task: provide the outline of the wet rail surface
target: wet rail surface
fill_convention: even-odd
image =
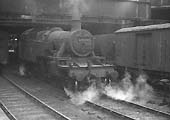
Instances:
[[[119,100],[112,99],[104,95],[102,98],[102,99],[99,100],[95,103],[101,106],[103,106],[109,109],[109,110],[113,110],[125,115],[136,120],[170,120],[170,114],[160,111],[156,110],[152,108],[147,107],[142,105],[136,104],[132,102],[123,101]]]
[[[1,84],[0,85],[0,98],[2,102],[1,106],[5,112],[11,120],[34,120],[32,119],[51,120],[71,120],[66,116],[55,110],[39,100],[39,99],[34,96],[33,96],[21,88],[11,81],[8,80],[4,78],[0,77]]]
[[[89,101],[88,100],[85,104],[90,107],[92,107],[97,110],[99,110],[103,113],[109,114],[110,115],[114,117],[112,118],[115,118],[117,120],[136,120],[132,118],[121,113],[114,110],[112,110],[108,108],[98,104],[94,102]]]
[[[12,115],[14,114],[10,113],[9,109],[8,111],[8,107],[7,109],[6,107],[2,102],[1,100],[0,103],[0,109],[1,107],[0,112],[0,120],[2,119],[3,120],[16,120],[15,116]]]
[[[8,119],[9,120],[17,120],[17,119],[10,111],[3,103],[4,102],[0,101],[0,107],[2,111],[3,111],[5,115]],[[3,120],[7,119],[5,118],[3,118]]]

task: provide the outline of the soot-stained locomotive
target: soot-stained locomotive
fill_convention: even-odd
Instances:
[[[56,82],[62,86],[70,88],[83,89],[94,83],[98,85],[103,81],[110,81],[115,79],[118,73],[114,70],[113,65],[107,64],[105,62],[105,58],[96,56],[94,52],[94,36],[88,31],[83,29],[79,29],[71,31],[65,31],[60,28],[55,28],[41,29],[35,28],[27,30],[23,33],[19,45],[19,55],[20,59],[26,63],[36,63],[42,72],[42,75],[52,76],[56,76]]]

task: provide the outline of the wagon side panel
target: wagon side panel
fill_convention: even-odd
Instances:
[[[151,63],[152,65],[151,69],[154,70],[161,70],[162,69],[161,64],[162,66],[161,60],[162,62],[162,54],[163,56],[162,51],[162,42],[161,35],[159,31],[154,31],[152,34],[152,46],[150,50],[152,51],[151,54],[152,59]]]
[[[121,33],[123,34],[118,34],[118,37],[116,41],[116,63],[121,66],[123,66],[130,67],[135,66],[134,63],[134,51],[135,47],[133,33]]]
[[[165,52],[166,50],[165,55],[166,55],[165,58],[166,58],[165,65],[165,70],[166,72],[170,72],[170,29],[166,29],[164,33],[163,32],[163,37],[165,38],[163,38],[166,44],[166,49]]]

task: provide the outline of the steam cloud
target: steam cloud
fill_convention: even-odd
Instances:
[[[135,84],[135,89],[134,90],[137,98],[137,102],[142,103],[140,104],[144,104],[148,101],[153,97],[153,89],[148,83],[147,85],[147,80],[146,82],[147,78],[146,75],[141,75],[137,78],[136,82],[137,80],[136,86]]]
[[[68,9],[69,10],[71,15],[72,15],[72,19],[79,20],[84,12],[88,11],[89,9],[89,8],[86,2],[84,1],[86,0],[69,0],[64,3],[64,7]]]
[[[131,75],[127,72],[126,71],[125,76],[121,81],[120,83],[112,85],[110,84],[104,87],[102,91],[98,89],[97,89],[95,85],[91,85],[86,91],[82,92],[78,92],[76,93],[72,92],[65,88],[64,89],[67,95],[69,96],[72,103],[78,105],[84,104],[87,101],[93,101],[98,100],[101,94],[101,93],[106,95],[114,99],[121,100],[138,103],[139,104],[146,104],[153,96],[153,90],[151,86],[147,84],[147,77],[144,75],[139,75],[139,76],[136,80],[136,84],[132,83],[131,79]]]
[[[25,9],[29,12],[32,14],[30,15],[36,15],[40,14],[38,10],[38,6],[36,1],[34,0],[27,0],[23,1],[26,3]]]
[[[98,99],[99,95],[99,93],[95,86],[93,85],[91,85],[86,91],[82,92],[80,92],[74,93],[65,88],[64,89],[66,93],[70,98],[71,102],[76,105],[80,105],[85,103],[87,101],[96,101],[94,100]]]
[[[19,73],[22,77],[23,75],[24,77],[25,73],[26,70],[24,65],[20,65],[19,68]]]
[[[110,85],[105,87],[105,89],[104,94],[105,94],[110,97],[116,99],[127,101],[133,102],[132,101],[140,104],[144,104],[148,102],[153,96],[153,90],[151,86],[147,84],[147,79],[146,75],[139,75],[139,76],[136,80],[135,86],[131,81],[131,77],[129,73],[125,73],[125,77],[124,77],[119,85],[115,86],[110,86]]]
[[[104,94],[105,94],[110,97],[116,99],[128,101],[132,101],[135,96],[133,92],[134,92],[134,87],[131,81],[131,77],[129,73],[127,72],[126,71],[125,76],[120,83],[121,84],[119,84],[115,86],[113,86],[109,85],[105,87],[105,89]]]

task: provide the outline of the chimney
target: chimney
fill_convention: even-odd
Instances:
[[[81,14],[78,10],[78,12],[75,12],[72,16],[71,26],[72,25],[71,31],[80,30],[81,30]]]

